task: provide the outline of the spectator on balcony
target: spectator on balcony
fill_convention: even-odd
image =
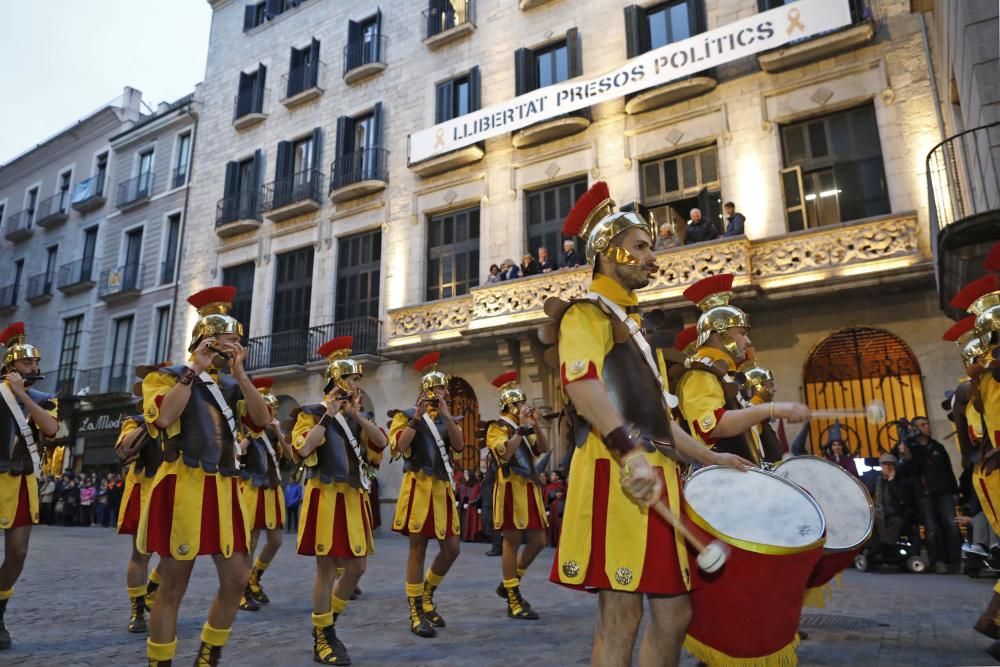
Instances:
[[[724,204],[724,208],[726,223],[726,228],[723,235],[727,237],[742,235],[744,234],[745,218],[741,213],[736,212],[735,204],[731,201]]]
[[[523,255],[520,270],[521,275],[526,277],[541,274],[541,267],[538,261],[529,253]]]
[[[668,221],[659,226],[659,234],[655,246],[655,251],[665,250],[678,246],[678,241],[673,224]]]
[[[584,258],[579,255],[576,251],[574,240],[564,240],[563,244],[562,259],[562,268],[571,268],[584,264]]]
[[[697,208],[693,208],[690,212],[691,217],[687,224],[687,228],[685,238],[685,244],[691,244],[709,241],[713,240],[719,237],[719,227],[717,223],[706,219],[702,216],[702,212]]]
[[[502,273],[500,267],[496,264],[491,264],[489,268],[489,275],[485,278],[484,284],[491,284],[500,282],[502,279]]]
[[[546,247],[540,247],[538,250],[538,262],[542,273],[546,273],[558,270],[557,264],[554,258],[550,256]]]
[[[520,277],[520,271],[517,265],[513,261],[512,259],[505,259],[501,266],[501,275],[500,280],[503,281],[515,279]]]

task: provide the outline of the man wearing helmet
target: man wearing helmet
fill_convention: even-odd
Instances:
[[[647,286],[658,266],[653,252],[656,229],[635,212],[616,212],[605,183],[599,181],[577,201],[564,226],[564,234],[585,240],[587,261],[594,263],[594,275],[587,298],[570,303],[552,298],[544,306],[551,321],[538,333],[542,343],[555,346],[546,352],[546,359],[558,365],[572,423],[573,454],[561,536],[550,580],[580,590],[599,590],[598,615],[591,659],[595,665],[630,664],[646,597],[651,613],[639,651],[639,664],[677,664],[691,610],[688,593],[698,582],[686,545],[665,520],[648,508],[662,500],[676,513],[680,510],[680,478],[674,455],[711,464],[746,467],[751,463],[734,455],[717,453],[701,447],[669,418],[670,395],[652,352],[639,328],[637,289]]]
[[[39,374],[40,350],[25,342],[24,323],[16,322],[0,333],[0,342],[5,348],[2,364],[0,386],[0,475],[0,529],[5,530],[4,543],[5,551],[3,563],[0,567],[0,650],[11,649],[11,641],[4,619],[7,605],[14,592],[14,585],[22,571],[27,554],[31,525],[39,522],[38,477],[41,473],[41,458],[38,450],[43,438],[54,438],[58,429],[57,400],[54,396],[30,388],[31,380]]]
[[[773,402],[776,394],[775,380],[773,374],[770,370],[759,365],[755,359],[749,359],[738,368],[745,378],[744,390],[749,397],[748,405],[759,405]],[[763,462],[776,463],[780,461],[785,453],[786,449],[771,426],[771,418],[769,417],[752,427],[760,444]]]
[[[243,326],[228,314],[236,290],[228,286],[205,289],[187,298],[200,314],[193,330],[188,363],[159,369],[148,374],[142,384],[144,415],[149,433],[162,441],[163,460],[153,481],[148,503],[143,507],[136,542],[142,553],[159,553],[161,583],[151,615],[147,652],[150,665],[170,665],[175,654],[177,614],[197,555],[210,555],[215,562],[220,585],[203,628],[196,665],[218,665],[248,579],[250,514],[242,504],[239,489],[239,428],[258,435],[272,419],[270,410],[243,367],[248,352],[240,343]]]
[[[314,661],[323,664],[339,665],[350,663],[346,647],[336,634],[335,623],[344,611],[365,569],[367,555],[374,553],[371,512],[366,491],[370,482],[367,466],[369,448],[380,452],[387,444],[385,433],[365,415],[360,403],[363,369],[360,362],[350,358],[352,336],[342,336],[323,343],[317,353],[328,360],[327,382],[322,403],[302,407],[296,414],[292,437],[295,450],[307,467],[307,478],[298,537],[298,554],[315,556],[317,569],[313,592],[312,611]],[[343,565],[343,573],[338,577],[338,563]]]
[[[540,617],[520,594],[520,581],[527,569],[545,546],[547,522],[541,491],[542,486],[534,469],[534,457],[548,451],[549,445],[543,429],[538,429],[536,410],[527,404],[527,397],[518,383],[517,373],[512,371],[501,375],[493,380],[493,385],[500,390],[500,417],[487,428],[486,443],[498,464],[497,480],[493,491],[494,528],[503,532],[502,572],[503,580],[496,590],[498,595],[506,600],[508,616],[515,619],[534,620]]]

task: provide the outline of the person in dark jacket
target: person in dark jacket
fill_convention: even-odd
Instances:
[[[874,498],[876,521],[875,531],[882,554],[889,555],[894,550],[901,534],[909,523],[909,518],[913,511],[911,500],[912,495],[905,479],[899,476],[896,468],[898,461],[894,455],[886,453],[879,458],[881,473],[877,483]]]
[[[723,236],[728,237],[742,235],[744,234],[745,218],[741,213],[736,212],[735,205],[733,202],[727,202],[724,206],[726,225]]]
[[[571,240],[565,240],[563,243],[562,260],[561,264],[562,268],[572,268],[584,263],[584,259],[576,252],[575,243]]]
[[[520,272],[522,276],[531,276],[541,274],[541,265],[530,253],[523,256],[520,268]]]
[[[554,257],[551,256],[546,247],[540,247],[538,250],[538,260],[541,274],[558,270],[558,266]]]
[[[955,513],[955,497],[958,487],[948,452],[942,444],[933,439],[930,425],[927,417],[919,416],[913,419],[907,430],[906,443],[911,453],[910,474],[914,482],[914,490],[922,521],[926,530],[927,545],[930,559],[938,573],[945,573],[956,570],[960,562],[961,540]]]
[[[502,532],[494,529],[493,512],[493,492],[496,481],[496,465],[492,457],[488,457],[487,467],[481,488],[480,495],[482,507],[483,531],[490,540],[491,547],[486,556],[502,556]]]
[[[695,208],[690,211],[691,218],[687,223],[685,238],[685,245],[713,240],[719,237],[720,231],[718,222],[704,218],[700,209]]]
[[[514,279],[521,277],[520,271],[517,265],[510,259],[505,259],[501,265],[501,275],[500,280],[503,281]]]

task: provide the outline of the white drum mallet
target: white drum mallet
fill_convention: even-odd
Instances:
[[[867,405],[864,409],[841,409],[815,410],[811,412],[811,417],[815,419],[862,418],[872,423],[879,424],[885,422],[887,418],[885,404],[879,400],[874,400]]]
[[[661,498],[651,507],[677,531],[699,552],[696,561],[699,569],[710,574],[716,572],[725,564],[728,554],[728,547],[721,540],[714,540],[706,545],[692,533],[679,517],[667,507]]]

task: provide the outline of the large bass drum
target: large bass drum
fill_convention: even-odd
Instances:
[[[691,594],[693,615],[684,646],[696,657],[710,665],[765,658],[793,663],[803,598],[810,575],[821,556],[826,528],[823,513],[818,503],[798,485],[770,472],[758,469],[742,472],[734,469],[712,466],[698,470],[689,477],[683,488],[686,518],[694,524],[692,530],[706,541],[716,537],[730,546],[732,552],[721,570],[713,574],[701,573],[701,583]]]

